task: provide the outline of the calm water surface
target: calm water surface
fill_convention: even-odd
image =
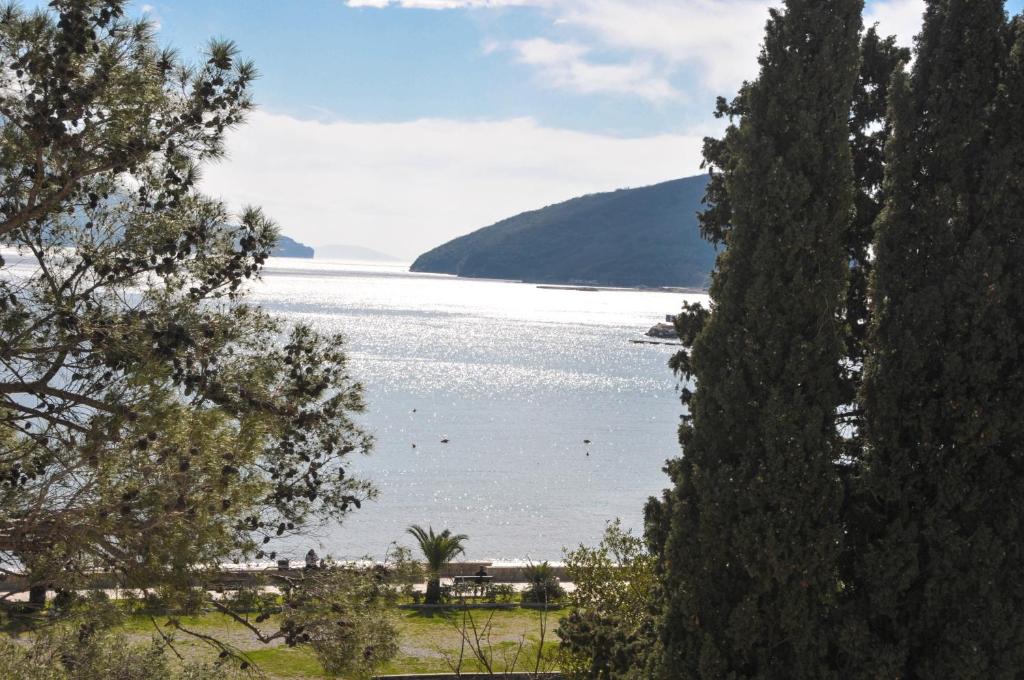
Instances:
[[[381,496],[338,526],[326,528],[307,542],[337,557],[382,556],[392,541],[410,542],[403,529],[413,522],[468,534],[467,559],[559,560],[563,548],[598,541],[606,521],[619,516],[628,527],[641,528],[643,502],[667,483],[661,469],[665,459],[677,455],[676,429],[681,408],[674,378],[666,365],[673,347],[631,344],[651,325],[680,308],[684,295],[657,292],[545,290],[533,285],[406,273],[402,267],[346,264],[281,258],[270,260],[262,282],[252,288],[252,301],[285,318],[346,335],[354,373],[365,385],[368,410],[359,420],[377,439],[373,455],[353,461],[353,471],[377,484]]]

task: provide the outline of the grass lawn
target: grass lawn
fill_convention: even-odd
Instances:
[[[463,612],[456,611],[423,613],[396,609],[394,615],[399,634],[400,652],[395,659],[380,670],[381,674],[452,672],[448,660],[457,664],[462,638]],[[271,678],[328,678],[309,647],[289,648],[281,644],[264,645],[242,626],[219,614],[177,617],[184,628],[216,637],[243,651]],[[481,644],[495,672],[509,671],[514,660],[518,670],[534,670],[540,639],[542,613],[532,610],[514,609],[510,610],[474,610],[464,622],[471,637],[473,624],[481,632],[490,618],[489,636]],[[564,612],[548,612],[541,670],[553,670],[558,641],[555,631]],[[178,632],[175,642],[184,656],[193,660],[212,659],[216,655],[207,646]],[[155,634],[154,621],[147,616],[134,616],[122,627],[134,641],[147,641]],[[467,645],[463,651],[463,672],[483,670]],[[167,617],[156,616],[155,623],[163,625]],[[263,624],[269,629],[273,621]]]

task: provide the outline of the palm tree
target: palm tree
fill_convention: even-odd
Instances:
[[[406,531],[415,537],[427,561],[428,570],[427,588],[425,600],[426,604],[439,604],[441,592],[440,587],[440,572],[442,568],[458,555],[464,552],[463,542],[469,539],[465,534],[454,535],[447,529],[437,535],[430,526],[427,531],[418,525],[412,525]]]
[[[564,591],[560,584],[553,567],[547,560],[538,564],[529,564],[523,571],[530,588],[523,593],[523,602],[527,601],[546,604],[559,599],[564,595]]]

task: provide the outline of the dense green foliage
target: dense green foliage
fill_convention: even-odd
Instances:
[[[665,571],[652,599],[670,602],[661,627],[666,648],[653,656],[663,677],[1016,678],[1022,665],[1021,568],[1024,426],[1013,410],[1023,397],[1024,142],[1024,19],[1007,20],[1001,2],[930,1],[912,75],[902,73],[908,53],[869,30],[860,43],[860,80],[853,89],[849,126],[856,212],[818,218],[844,244],[848,274],[836,289],[800,281],[812,259],[825,272],[836,242],[821,237],[807,250],[807,232],[762,233],[777,218],[814,205],[760,185],[775,173],[753,151],[768,119],[779,129],[833,99],[786,103],[784,83],[762,93],[766,70],[732,102],[719,101],[719,114],[741,121],[721,140],[707,140],[706,157],[712,170],[701,228],[707,238],[726,245],[712,284],[713,311],[688,306],[676,322],[681,339],[694,347],[673,358],[672,368],[698,384],[682,391],[690,416],[680,432],[685,456],[668,467],[677,487],[648,508],[648,537]],[[808,317],[785,333],[762,335],[766,314],[779,326],[830,299],[844,351],[808,357],[804,379],[783,360],[836,336],[834,325]],[[839,186],[835,151],[804,168],[819,200]],[[757,238],[739,233],[754,226],[759,236],[779,238],[778,258],[745,259],[742,252]],[[813,598],[811,606],[793,589],[781,604],[762,586],[767,580],[784,592],[787,573]],[[814,635],[800,625],[787,631],[785,617],[812,620],[823,635],[801,649],[792,645]],[[764,198],[759,221],[744,213],[751,189]],[[764,53],[787,32],[772,16]],[[788,527],[824,528],[816,545]],[[816,157],[803,152],[783,166],[790,174]],[[821,148],[833,150],[840,137],[813,132]],[[807,92],[821,92],[812,72],[800,79]],[[811,10],[839,14],[844,3],[832,2]],[[800,421],[784,406],[805,400]],[[787,35],[813,44],[811,28]],[[801,9],[806,18],[807,4],[790,1],[786,17]],[[775,270],[752,276],[763,262],[775,262]],[[822,376],[837,375],[838,392]],[[759,95],[775,104],[759,108]],[[792,44],[782,54],[800,54]]]
[[[261,659],[273,648],[253,649],[281,641],[277,650],[304,647],[320,669],[355,680],[366,680],[398,654],[398,619],[395,610],[403,589],[418,575],[418,565],[408,559],[408,551],[392,552],[385,564],[366,568],[332,563],[325,568],[278,576],[273,581],[280,593],[250,586],[214,601],[199,597],[194,604],[214,612],[167,610],[167,603],[152,594],[140,599],[110,600],[96,591],[86,598],[66,593],[53,602],[56,625],[34,627],[17,643],[0,636],[0,678],[71,680],[163,680],[167,678],[194,680],[262,677]],[[151,643],[140,643],[140,634],[153,633]],[[203,621],[216,621],[220,624],[212,629]],[[206,660],[205,664],[188,663],[192,660]]]
[[[0,636],[0,678],[26,680],[181,680],[229,680],[233,678],[251,677],[247,668],[240,668],[228,658],[211,654],[208,663],[190,663],[176,657],[168,642],[173,640],[173,630],[160,635],[148,642],[130,639],[119,627],[125,620],[125,613],[130,606],[109,600],[103,593],[94,592],[85,600],[77,602],[62,597],[54,606],[63,614],[45,626],[39,626],[16,641],[6,636]],[[156,625],[150,617],[146,625]]]
[[[866,340],[871,321],[871,308],[868,291],[872,265],[871,248],[874,241],[874,226],[884,202],[884,149],[891,132],[891,125],[888,119],[889,87],[893,74],[910,60],[910,50],[896,45],[895,37],[881,38],[873,26],[867,30],[861,42],[861,59],[860,74],[855,88],[850,120],[850,141],[856,186],[855,213],[847,235],[846,245],[850,268],[844,313],[846,351],[842,364],[844,383],[844,403],[848,405],[844,434],[848,436],[850,458],[856,457],[861,447],[859,441],[862,410],[857,402],[866,348]]]
[[[1007,22],[1002,0],[935,0],[929,2],[912,74],[895,79],[885,209],[878,223],[873,301],[876,308],[864,385],[866,450],[857,506],[863,511],[851,525],[865,545],[857,554],[857,602],[865,633],[853,652],[862,677],[953,678],[1018,678],[1024,665],[1024,513],[1024,423],[1018,410],[1024,401],[1024,56],[1023,21]]]
[[[420,525],[412,525],[407,530],[416,540],[421,551],[427,561],[427,586],[425,600],[425,604],[439,604],[441,600],[440,572],[443,567],[464,551],[463,543],[469,538],[464,534],[452,534],[448,528],[435,535],[431,526],[426,531]]]
[[[651,612],[651,600],[655,579],[655,557],[647,551],[644,539],[622,530],[620,521],[616,520],[608,525],[601,543],[596,547],[580,546],[566,554],[565,566],[569,580],[575,588],[567,594],[569,614],[561,620],[557,631],[561,642],[561,670],[572,680],[642,679],[646,677],[643,666],[645,654],[654,642],[655,634]]]
[[[546,604],[557,602],[564,596],[565,592],[560,583],[553,566],[547,560],[539,563],[529,564],[524,570],[524,577],[528,585],[527,589],[521,593],[521,599],[523,603]]]
[[[760,79],[745,86],[736,101],[719,109],[736,120],[722,141],[709,143],[709,160],[726,166],[716,189],[728,202],[713,204],[704,232],[727,210],[728,228],[712,234],[726,243],[711,285],[713,312],[696,333],[692,352],[681,358],[680,370],[697,380],[696,392],[687,396],[690,410],[680,432],[684,456],[670,467],[676,485],[666,506],[651,512],[669,522],[662,550],[665,608],[661,631],[664,648],[650,673],[664,678],[825,678],[834,676],[837,585],[835,571],[843,543],[842,492],[834,465],[842,449],[835,416],[844,399],[840,363],[845,351],[843,319],[848,271],[847,241],[855,197],[849,118],[859,63],[861,1],[790,0],[783,11],[772,11],[761,56]]]
[[[280,619],[277,631],[270,634],[267,641],[278,635],[290,646],[309,644],[318,660],[327,672],[356,680],[367,680],[383,664],[395,657],[399,651],[394,609],[410,576],[418,571],[407,558],[407,553],[401,552],[396,560],[366,569],[330,564],[329,568],[309,571],[290,583],[281,607],[272,606],[265,609],[263,617],[275,613]]]
[[[700,238],[696,218],[707,181],[706,177],[694,177],[646,187],[585,196],[514,217],[451,241],[420,256],[412,266],[412,271],[454,274],[470,277],[510,279],[544,283],[582,283],[613,286],[678,286],[705,287],[714,262],[715,250]]]
[[[167,648],[160,644],[131,644],[123,636],[103,630],[92,630],[87,627],[73,628],[63,627],[43,633],[29,644],[18,644],[6,638],[0,638],[0,677],[21,680],[164,680],[226,680],[247,677],[243,672],[234,673],[223,666],[190,664],[178,669],[174,668]]]
[[[256,552],[256,546],[323,517],[341,515],[367,492],[343,473],[342,458],[369,445],[346,415],[362,408],[359,386],[350,380],[340,338],[322,338],[308,328],[288,329],[240,300],[246,281],[256,276],[277,235],[273,224],[253,208],[235,219],[218,203],[194,191],[197,165],[220,154],[224,131],[239,122],[251,105],[247,91],[255,70],[227,43],[214,43],[201,67],[188,67],[154,45],[151,26],[122,20],[120,1],[66,1],[50,13],[22,14],[15,6],[1,10],[0,59],[17,67],[3,72],[0,139],[3,149],[0,235],[18,254],[6,256],[0,279],[0,429],[3,433],[2,523],[10,539],[9,563],[25,562],[35,578],[63,587],[77,585],[81,574],[94,567],[113,569],[127,583],[160,581],[209,563]]]

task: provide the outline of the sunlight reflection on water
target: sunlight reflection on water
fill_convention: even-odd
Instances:
[[[378,484],[381,498],[350,517],[342,526],[327,527],[307,542],[338,557],[382,556],[391,540],[405,541],[404,528],[413,522],[468,533],[467,559],[560,559],[563,547],[596,542],[607,520],[620,516],[627,526],[641,528],[643,502],[667,484],[661,468],[665,459],[677,455],[676,429],[681,411],[674,378],[666,365],[673,347],[632,344],[647,328],[680,308],[684,295],[665,292],[549,290],[526,284],[405,273],[401,267],[274,259],[252,291],[252,299],[274,313],[346,336],[354,374],[366,387],[368,412],[358,419],[377,438],[373,456],[354,462],[356,472]]]

